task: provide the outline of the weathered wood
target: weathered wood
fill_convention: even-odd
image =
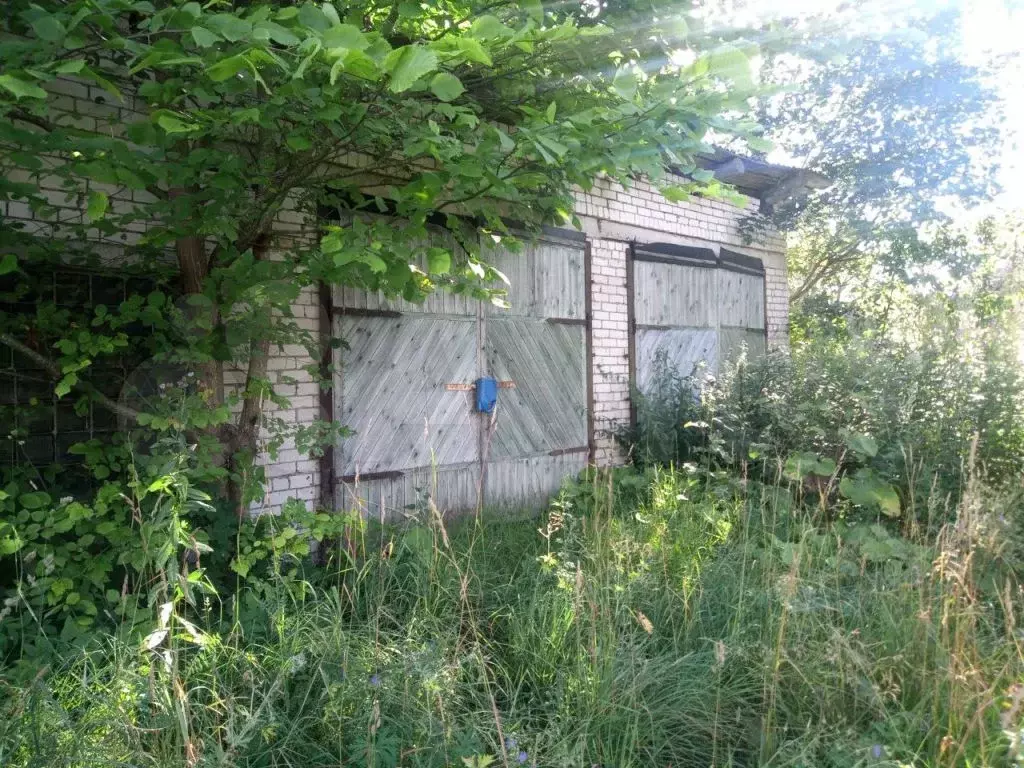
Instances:
[[[368,516],[389,518],[421,503],[428,494],[442,510],[464,510],[483,507],[542,504],[559,486],[565,473],[578,472],[587,459],[588,421],[587,392],[585,251],[582,242],[546,238],[515,254],[493,248],[486,257],[511,279],[511,311],[461,299],[417,306],[347,289],[340,292],[335,327],[349,347],[341,352],[338,407],[341,420],[357,432],[340,446],[337,476],[353,482],[341,483],[337,497],[347,506],[360,506]],[[494,416],[475,413],[472,381],[485,374],[500,379],[501,393]]]
[[[720,347],[720,356],[722,361],[733,362],[745,344],[746,346],[748,359],[764,355],[766,348],[766,340],[764,331],[745,329],[723,328],[721,332]]]
[[[648,391],[652,383],[651,378],[655,371],[655,362],[659,354],[664,355],[668,363],[682,376],[699,376],[703,373],[712,373],[718,370],[719,356],[719,346],[718,332],[713,329],[670,329],[666,330],[638,330],[637,335],[637,388],[642,392]]]
[[[718,270],[656,262],[636,261],[634,265],[634,287],[636,298],[636,322],[642,325],[679,326],[712,328],[717,326],[718,286]]]
[[[731,256],[732,263],[724,266],[707,259],[691,263],[673,262],[669,256],[633,261],[634,276],[633,291],[636,319],[633,330],[636,386],[643,392],[651,388],[654,361],[662,354],[678,374],[685,376],[717,373],[723,361],[733,359],[739,346],[745,341],[752,356],[764,353],[765,303],[765,285],[763,272],[751,257]]]
[[[720,326],[761,330],[765,328],[764,285],[764,277],[727,270],[721,270],[717,272],[718,280],[719,311],[718,320]]]

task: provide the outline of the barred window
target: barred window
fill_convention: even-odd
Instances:
[[[30,465],[39,467],[54,463],[63,464],[70,459],[77,461],[68,451],[72,445],[96,437],[109,436],[118,429],[118,417],[108,410],[73,394],[58,398],[54,394],[54,381],[36,361],[0,343],[0,465]],[[89,311],[100,304],[115,308],[131,294],[153,290],[154,280],[64,267],[28,275],[15,273],[0,277],[0,315],[35,317],[37,302],[50,301],[68,309]],[[89,371],[89,380],[101,392],[117,400],[127,378],[140,361],[130,352],[118,357],[107,356]],[[33,337],[31,326],[22,341],[47,356],[53,355],[50,341]]]

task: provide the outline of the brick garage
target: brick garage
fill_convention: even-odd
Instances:
[[[795,172],[761,163],[720,156],[706,158],[708,167],[747,195],[743,205],[701,198],[675,203],[667,201],[650,184],[640,181],[629,189],[601,180],[590,191],[577,193],[576,207],[588,255],[589,303],[587,360],[592,409],[588,415],[589,453],[579,460],[608,465],[622,460],[611,435],[630,418],[631,334],[629,308],[629,270],[631,249],[637,244],[665,243],[720,252],[723,247],[760,261],[764,277],[764,331],[768,346],[785,346],[788,332],[788,302],[783,239],[776,233],[763,231],[751,242],[741,234],[741,222],[786,185],[792,194]],[[302,454],[288,441],[272,457],[264,456],[268,483],[263,504],[253,511],[277,511],[289,497],[327,506],[346,504],[329,474],[333,471],[328,461]],[[287,409],[268,404],[267,417],[304,426],[331,414],[312,371],[320,364],[300,345],[286,345],[272,350],[267,370],[277,392],[291,401]],[[66,112],[59,121],[91,130],[118,132],[135,119],[132,100],[113,105],[102,90],[76,82],[62,81],[53,85]],[[0,201],[0,212],[5,218],[22,222],[30,232],[60,237],[61,223],[83,220],[83,199],[57,186],[47,187],[45,173],[40,174],[43,192],[59,212],[56,219],[36,220],[26,204]],[[270,253],[283,253],[299,242],[308,242],[317,237],[318,221],[292,203],[276,217]],[[330,332],[330,309],[315,288],[305,289],[292,310],[298,326],[311,332]],[[140,219],[112,238],[94,230],[93,245],[113,263],[148,230],[146,221]],[[89,182],[89,188],[107,193],[113,210],[129,213],[147,193]],[[243,371],[226,370],[224,377],[225,388],[240,385]],[[574,470],[572,463],[561,463],[546,484],[556,483],[558,474]]]

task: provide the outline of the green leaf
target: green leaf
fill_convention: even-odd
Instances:
[[[871,469],[861,468],[852,478],[844,476],[839,488],[841,494],[856,505],[870,508],[877,507],[886,515],[890,517],[899,517],[901,513],[901,507],[898,495],[892,485],[880,479]]]
[[[774,144],[770,141],[761,137],[752,136],[747,138],[747,144],[753,151],[760,152],[769,152],[774,148]]]
[[[81,73],[83,77],[90,79],[97,83],[103,89],[120,100],[123,100],[120,92],[114,84],[88,67],[84,67]]]
[[[45,99],[47,95],[46,91],[33,83],[8,74],[0,75],[0,86],[11,93],[17,98],[30,98]]]
[[[380,76],[380,70],[378,64],[364,52],[353,50],[348,53],[344,60],[344,70],[353,76],[373,81],[378,80]]]
[[[460,96],[465,90],[460,80],[455,76],[449,73],[442,72],[435,75],[430,84],[431,91],[440,100],[446,102],[452,101]]]
[[[46,492],[39,491],[22,494],[18,499],[19,504],[25,509],[32,510],[41,508],[51,503],[51,498]]]
[[[536,136],[535,141],[558,157],[564,156],[568,151],[568,147],[555,140],[545,136]]]
[[[349,24],[339,24],[327,30],[322,37],[323,47],[328,49],[335,48],[342,48],[348,50],[365,50],[369,45],[366,35],[356,26]]]
[[[336,9],[330,0],[326,0],[322,4],[321,8],[324,14],[333,25],[341,25],[341,20]]]
[[[876,441],[869,435],[857,433],[851,433],[846,436],[845,442],[848,448],[855,453],[861,456],[871,458],[875,457],[878,452],[878,446]]]
[[[500,21],[496,16],[490,14],[486,14],[479,17],[474,21],[469,30],[469,34],[473,37],[479,39],[502,39],[510,37],[514,34],[513,30]]]
[[[409,89],[417,80],[435,70],[438,63],[437,55],[432,51],[422,46],[416,45],[408,45],[396,49],[389,53],[384,62],[384,70],[391,76],[390,91],[400,93]]]
[[[799,452],[791,455],[787,458],[783,470],[784,476],[792,480],[801,480],[808,475],[812,473],[818,464],[819,458],[814,452]]]
[[[339,58],[332,66],[330,71],[329,80],[330,84],[334,85],[340,75],[344,70],[345,66],[345,58]],[[340,50],[339,48],[334,50]]]
[[[636,94],[639,84],[639,77],[637,71],[631,66],[627,67],[621,67],[617,70],[612,83],[612,89],[622,98],[627,101],[632,101]]]
[[[434,247],[429,249],[427,256],[429,273],[439,275],[445,274],[449,272],[451,268],[452,259],[451,254],[448,250]]]
[[[205,48],[210,47],[216,44],[220,39],[218,35],[202,26],[196,26],[191,29],[191,35],[198,46]]]
[[[55,17],[51,15],[44,15],[35,19],[32,23],[32,27],[37,36],[41,39],[48,42],[55,42],[60,39],[65,35],[65,29],[62,23]]]
[[[245,57],[239,54],[218,61],[209,67],[206,71],[207,76],[215,82],[221,82],[230,79],[249,66],[248,62]]]
[[[165,112],[157,115],[157,124],[168,133],[182,133],[191,132],[197,130],[199,126],[191,123],[187,123],[171,114]]]
[[[266,29],[269,34],[271,40],[280,45],[290,46],[300,44],[300,39],[285,27],[270,21],[264,21],[255,26],[260,29]]]
[[[76,74],[81,72],[86,63],[84,59],[75,59],[63,62],[56,67],[55,67],[53,71],[58,74]]]
[[[456,44],[460,51],[468,61],[471,61],[489,66],[493,65],[492,59],[478,40],[468,37],[457,37]]]
[[[548,124],[553,124],[555,120],[557,108],[557,103],[553,100],[548,106],[545,113]]]
[[[526,10],[528,17],[538,24],[542,24],[544,20],[544,9],[542,0],[525,0],[519,4]]]
[[[309,149],[313,146],[312,142],[306,135],[299,133],[290,133],[286,139],[286,144],[292,149],[296,151],[303,151]]]
[[[752,88],[750,63],[745,53],[740,49],[732,45],[723,45],[710,52],[707,58],[708,70],[711,75],[731,80],[739,88],[745,90]]]
[[[104,217],[109,204],[108,197],[104,192],[98,191],[89,191],[86,214],[90,221],[96,221]]]
[[[252,24],[230,13],[219,13],[209,18],[207,24],[227,40],[232,42],[236,42],[252,36]]]
[[[5,275],[15,271],[18,269],[18,260],[15,254],[8,253],[0,257],[0,275]]]

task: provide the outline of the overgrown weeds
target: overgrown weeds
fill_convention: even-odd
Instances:
[[[1021,519],[1017,504],[972,485],[937,538],[872,521],[822,523],[815,510],[799,505],[789,484],[748,481],[689,467],[601,472],[569,484],[542,520],[467,521],[449,525],[429,507],[414,525],[372,531],[351,519],[328,569],[305,573],[297,556],[284,553],[246,596],[254,604],[226,629],[204,622],[212,597],[171,596],[160,627],[139,642],[111,636],[81,652],[67,650],[48,668],[5,672],[0,757],[3,765],[433,766],[466,765],[610,766],[991,765],[1010,763],[1021,719],[1014,686],[1024,683],[1024,664],[1017,621],[1023,601],[1006,542]]]

